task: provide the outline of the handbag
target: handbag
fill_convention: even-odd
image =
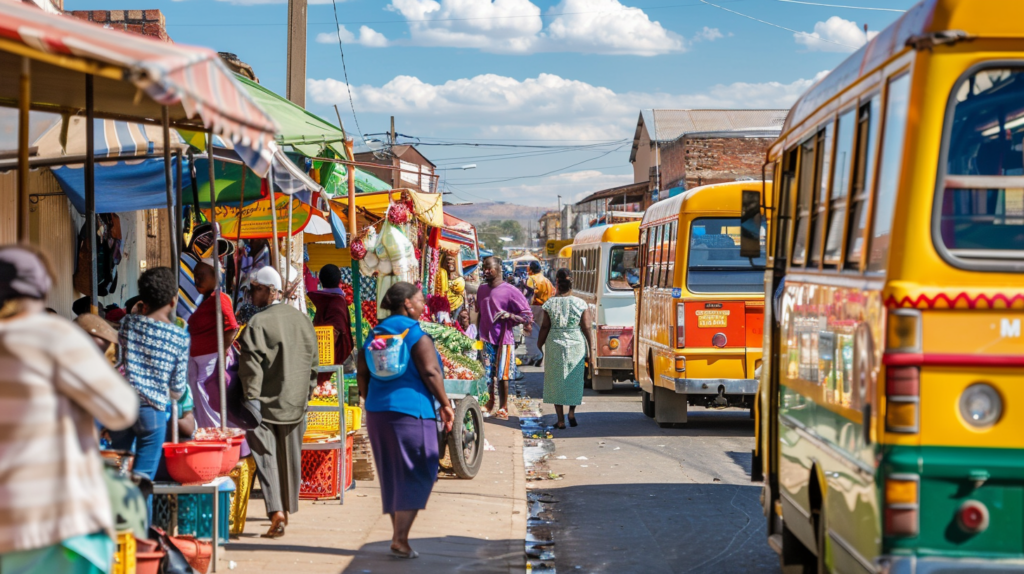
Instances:
[[[365,346],[364,352],[366,364],[374,377],[383,381],[389,381],[399,378],[406,372],[410,359],[410,354],[407,346],[404,341],[409,332],[409,328],[399,334],[379,334],[375,330],[370,332],[372,336]]]
[[[193,574],[192,566],[181,551],[171,542],[171,537],[167,535],[165,531],[158,527],[150,526],[149,531],[149,539],[156,542],[165,555],[160,567],[160,572],[164,574]]]

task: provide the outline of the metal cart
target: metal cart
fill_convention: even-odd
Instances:
[[[486,379],[468,380],[445,379],[445,390],[455,414],[452,432],[446,432],[439,427],[439,449],[442,467],[453,472],[461,479],[473,479],[479,471],[482,464],[484,445],[484,429],[482,412],[477,398],[486,388]],[[450,467],[444,467],[445,451],[450,455]]]

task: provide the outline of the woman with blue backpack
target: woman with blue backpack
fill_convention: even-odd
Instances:
[[[418,321],[425,308],[423,293],[409,282],[398,282],[389,288],[379,305],[392,314],[380,322],[370,333],[362,351],[358,355],[358,384],[366,413],[368,433],[378,472],[384,513],[390,515],[393,523],[392,556],[411,559],[419,556],[409,545],[409,532],[418,512],[425,507],[437,477],[439,464],[438,419],[450,433],[454,420],[454,413],[444,389],[443,365],[432,339],[423,332]]]

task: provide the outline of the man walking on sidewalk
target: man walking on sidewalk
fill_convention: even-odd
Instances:
[[[537,261],[531,261],[529,265],[529,273],[526,288],[526,298],[530,301],[532,316],[532,329],[526,336],[527,348],[527,363],[536,366],[540,366],[543,359],[543,350],[538,345],[538,337],[543,314],[542,306],[554,294],[554,287],[541,271],[541,264]]]
[[[297,512],[299,488],[301,479],[301,450],[308,400],[316,383],[319,358],[315,331],[308,318],[295,308],[273,301],[269,307],[252,317],[240,336],[241,350],[239,373],[244,386],[246,399],[260,401],[262,421],[257,428],[247,433],[247,441],[253,453],[271,527],[264,537],[274,538],[283,537],[289,514]],[[281,291],[280,276],[271,277],[269,273],[259,277],[261,285],[265,280],[273,290]]]
[[[527,334],[530,333],[533,316],[528,302],[521,292],[515,287],[502,281],[502,259],[492,256],[484,259],[482,266],[483,284],[478,288],[477,305],[480,338],[484,343],[484,366],[489,372],[491,383],[490,395],[484,410],[489,413],[493,411],[496,396],[500,394],[499,410],[494,414],[499,418],[507,419],[508,384],[515,374],[515,343],[513,329],[517,324],[523,324]]]

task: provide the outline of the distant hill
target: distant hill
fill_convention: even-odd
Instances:
[[[538,226],[538,221],[543,213],[557,209],[555,205],[548,207],[525,206],[501,202],[481,202],[470,205],[458,206],[444,206],[446,212],[476,225],[495,220],[517,220],[523,228],[536,230]]]

